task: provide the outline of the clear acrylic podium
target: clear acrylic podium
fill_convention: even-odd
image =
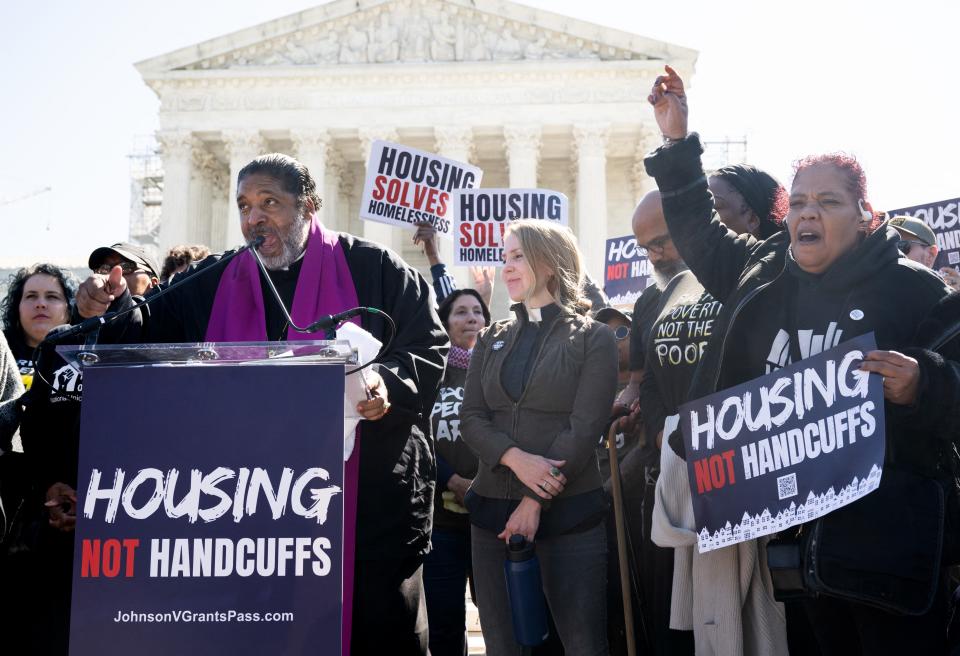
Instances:
[[[227,365],[322,363],[350,365],[357,363],[357,351],[346,341],[310,340],[288,342],[174,343],[170,344],[82,345],[62,345],[57,347],[58,353],[68,362],[79,369],[90,366],[207,365]]]

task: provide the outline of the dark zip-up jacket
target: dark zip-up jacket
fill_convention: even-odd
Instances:
[[[426,552],[429,548],[436,469],[430,417],[443,374],[449,341],[437,314],[431,284],[395,254],[375,244],[341,233],[339,237],[361,306],[377,307],[393,317],[398,330],[378,369],[388,389],[391,410],[381,421],[361,421],[360,450],[360,480],[357,517],[357,559],[401,558]],[[223,268],[208,272],[203,272],[231,252],[207,257],[188,273],[194,280],[149,306],[149,311],[116,327],[124,343],[179,342],[203,342]],[[379,315],[362,314],[362,327],[385,344],[389,336],[389,327]],[[132,304],[127,293],[110,310],[119,310]],[[106,327],[101,340],[108,341],[111,337]]]
[[[905,350],[905,354],[916,359],[921,369],[916,401],[911,406],[893,406],[894,416],[911,429],[913,437],[912,443],[905,443],[897,455],[898,459],[939,480],[947,494],[946,543],[946,556],[950,564],[960,561],[960,293],[952,293],[935,306],[929,316],[921,323],[912,347]]]
[[[894,406],[898,418],[909,425],[921,441],[912,443],[913,448],[904,448],[900,460],[915,460],[918,466],[942,470],[946,464],[954,464],[946,471],[955,478],[959,476],[960,454],[960,293],[955,292],[938,303],[920,325],[912,347],[904,350],[905,354],[916,359],[921,369],[916,401],[910,406]],[[931,452],[944,455],[931,457]],[[917,445],[923,445],[925,449],[917,449]]]
[[[500,464],[500,458],[510,447],[566,462],[562,470],[569,482],[559,499],[599,489],[602,484],[595,450],[597,439],[607,423],[616,391],[618,353],[613,333],[607,326],[562,308],[556,317],[541,329],[546,331],[535,356],[522,395],[515,401],[504,388],[501,371],[512,352],[527,316],[522,306],[514,306],[516,318],[495,322],[482,333],[471,357],[461,415],[462,437],[480,459],[479,470],[470,491],[485,498],[518,499],[528,495],[547,506],[534,491],[524,486],[510,469]]]

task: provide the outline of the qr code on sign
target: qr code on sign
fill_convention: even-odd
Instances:
[[[777,478],[778,496],[779,500],[786,499],[798,495],[797,487],[796,472]]]

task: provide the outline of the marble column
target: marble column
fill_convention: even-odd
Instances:
[[[363,220],[363,238],[378,243],[394,251],[398,251],[396,235],[399,229],[387,224]],[[380,126],[381,127],[361,128],[359,132],[361,151],[365,167],[369,167],[370,150],[373,142],[377,140],[398,141],[398,136],[396,128]],[[358,191],[362,194],[363,181],[360,182]]]
[[[227,249],[227,236],[228,222],[232,217],[231,208],[235,208],[235,203],[228,202],[229,186],[229,172],[224,164],[215,158],[210,158],[204,170],[211,194],[209,231],[206,243],[214,253]]]
[[[657,129],[641,123],[639,136],[635,153],[632,171],[632,181],[635,201],[637,205],[646,193],[656,188],[656,183],[646,172],[644,164],[644,158],[662,144],[662,137]]]
[[[604,246],[608,230],[607,216],[606,148],[609,129],[608,124],[593,123],[575,125],[573,129],[577,167],[577,228],[579,245],[583,254],[586,270],[597,283],[602,285],[603,278]]]
[[[326,214],[326,179],[328,152],[330,148],[331,138],[326,129],[291,129],[290,136],[293,144],[294,154],[297,159],[307,167],[316,185],[317,194],[321,199],[321,205],[317,210],[318,216],[325,225],[336,230],[335,218]]]
[[[504,146],[509,178],[509,188],[537,188],[540,157],[542,131],[540,126],[535,124],[504,125]],[[500,277],[501,269],[497,268],[491,305],[491,313],[494,318],[502,318],[510,316],[510,306],[512,302]]]
[[[241,221],[236,207],[237,179],[240,170],[256,157],[268,151],[268,144],[257,129],[236,129],[234,130],[225,130],[222,135],[225,146],[229,164],[230,180],[229,192],[227,201],[230,209],[228,216],[225,248],[233,248],[243,244],[244,240],[241,230]]]
[[[190,130],[165,130],[157,133],[157,139],[161,147],[164,176],[164,185],[161,209],[161,220],[159,240],[159,252],[165,254],[170,247],[186,242],[189,236],[190,210],[190,184],[192,169],[192,154],[196,139]]]
[[[187,239],[189,244],[204,244],[209,245],[211,241],[213,224],[213,177],[218,164],[214,155],[207,150],[202,144],[196,143],[192,151],[192,166],[190,188],[191,219],[188,226]]]
[[[511,188],[537,188],[537,176],[540,157],[541,129],[539,125],[508,125],[503,128],[509,175],[509,183]]]
[[[324,207],[323,214],[327,226],[340,231],[350,232],[349,219],[344,213],[341,195],[341,180],[344,173],[344,160],[339,150],[331,144],[328,148],[326,160],[325,183],[322,198]]]
[[[434,129],[435,141],[435,150],[437,154],[464,163],[469,163],[475,159],[475,146],[473,142],[473,129],[468,126],[439,126]],[[447,266],[448,272],[455,280],[459,289],[472,285],[472,280],[467,267],[453,267],[454,255],[453,250],[454,246],[453,237],[438,237],[438,247],[440,259]],[[448,216],[452,224],[453,215],[451,207]]]

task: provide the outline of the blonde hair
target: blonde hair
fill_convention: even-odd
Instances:
[[[545,269],[549,271],[549,276],[546,282],[546,289],[558,304],[576,312],[584,313],[589,310],[591,303],[582,295],[583,267],[582,256],[573,233],[566,227],[558,225],[548,220],[532,219],[514,220],[507,229],[505,234],[515,235],[534,276],[534,287],[527,292],[531,294],[541,283],[540,270]]]

